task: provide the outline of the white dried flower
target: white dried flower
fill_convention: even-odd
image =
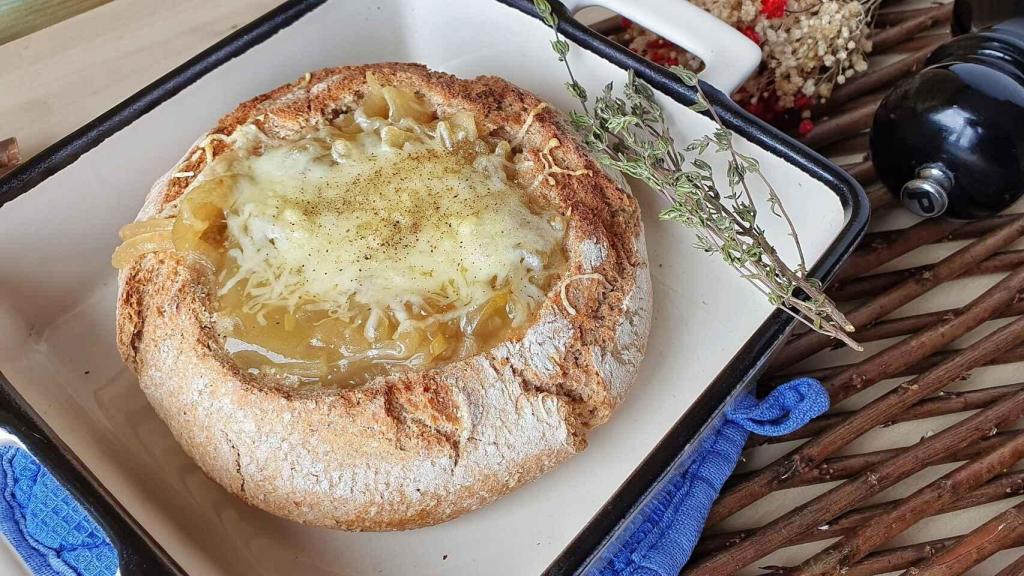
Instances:
[[[744,85],[741,99],[752,104],[776,104],[783,107],[793,106],[797,98],[818,97],[825,100],[830,96],[835,84],[844,84],[850,77],[867,69],[866,54],[870,52],[869,24],[881,0],[782,0],[785,11],[781,17],[769,18],[765,14],[780,10],[779,0],[690,0],[695,4],[761,42],[763,65],[759,74]],[[649,57],[647,46],[658,37],[637,26],[633,26],[616,39],[633,50]],[[698,65],[700,61],[677,49],[679,63],[689,66]],[[666,58],[663,49],[655,49],[662,61]],[[770,8],[764,8],[771,1]]]

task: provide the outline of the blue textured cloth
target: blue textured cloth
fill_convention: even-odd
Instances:
[[[19,446],[0,446],[0,493],[0,530],[33,573],[42,576],[112,576],[118,572],[118,557],[115,549],[103,531],[71,496],[35,458]]]
[[[771,436],[788,434],[829,409],[828,394],[817,380],[802,378],[783,384],[760,403],[749,393],[739,397],[725,412],[724,417],[705,435],[690,457],[678,463],[664,476],[627,520],[624,529],[616,533],[585,572],[589,576],[677,576],[689,558],[699,538],[709,511],[724,483],[735,467],[750,432]]]

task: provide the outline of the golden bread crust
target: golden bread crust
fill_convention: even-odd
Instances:
[[[568,259],[567,275],[600,274],[566,282],[565,293],[573,315],[555,287],[523,337],[472,357],[430,370],[379,377],[360,388],[296,393],[241,372],[230,359],[215,328],[208,278],[201,268],[173,252],[147,254],[120,272],[116,339],[124,361],[136,371],[147,398],[187,452],[211,478],[256,507],[305,523],[352,530],[406,529],[443,522],[485,504],[536,477],[585,447],[587,431],[606,420],[632,381],[646,345],[650,316],[650,281],[638,205],[633,197],[614,184],[584,151],[556,113],[547,108],[535,117],[521,147],[536,158],[552,137],[562,144],[551,152],[561,167],[590,172],[579,176],[555,175],[556,184],[541,183],[538,191],[569,217],[564,248]],[[322,70],[249,101],[221,119],[211,133],[228,135],[241,125],[252,121],[270,136],[288,138],[358,102],[366,89],[366,72],[373,72],[380,83],[418,92],[443,115],[460,110],[473,111],[482,133],[512,138],[541,100],[497,77],[461,79],[411,64],[381,64]],[[175,215],[176,201],[192,179],[166,176],[155,184],[138,219]],[[172,172],[200,173],[207,159],[193,148]],[[223,153],[228,145],[214,139],[213,154]]]

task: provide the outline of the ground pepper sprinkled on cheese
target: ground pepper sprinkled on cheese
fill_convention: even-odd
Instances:
[[[174,229],[176,245],[203,255],[217,269],[219,310],[229,349],[242,368],[310,383],[358,384],[383,371],[432,365],[463,358],[492,347],[528,322],[564,270],[565,217],[542,206],[517,181],[517,171],[529,162],[515,154],[510,142],[480,138],[473,115],[462,111],[438,120],[416,96],[391,87],[380,87],[370,78],[371,89],[360,107],[287,142],[268,139],[254,123],[241,126],[229,137],[220,136],[231,148],[210,161],[183,197]],[[559,170],[548,159],[545,152],[542,179]]]

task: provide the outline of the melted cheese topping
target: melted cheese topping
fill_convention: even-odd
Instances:
[[[419,97],[392,87],[380,87],[370,76],[368,93],[359,107],[290,141],[271,140],[253,124],[242,125],[231,136],[213,135],[197,149],[208,161],[178,202],[176,217],[131,224],[121,231],[124,242],[113,255],[114,266],[123,267],[143,253],[171,249],[192,255],[216,269],[219,325],[235,362],[250,372],[275,375],[290,383],[358,385],[383,372],[438,365],[486,350],[523,329],[566,266],[563,255],[564,217],[537,202],[519,182],[539,181],[565,171],[555,166],[549,151],[559,143],[552,141],[541,154],[543,167],[533,167],[505,141],[480,137],[472,114],[460,112],[439,120]],[[212,138],[225,142],[230,150],[213,157]]]
[[[372,142],[363,146],[357,159],[335,160],[313,144],[281,147],[234,161],[229,170],[237,175],[235,205],[226,216],[228,237],[238,244],[229,251],[239,270],[225,282],[222,293],[244,279],[247,293],[255,306],[294,306],[315,302],[344,318],[356,303],[394,313],[400,322],[408,320],[409,305],[419,309],[427,299],[454,305],[458,311],[479,307],[507,286],[515,297],[533,301],[544,295],[530,277],[541,273],[548,254],[561,243],[562,224],[557,215],[531,212],[523,193],[510,184],[502,167],[493,162],[477,162],[478,155],[468,142],[450,150],[431,147],[396,149]]]

